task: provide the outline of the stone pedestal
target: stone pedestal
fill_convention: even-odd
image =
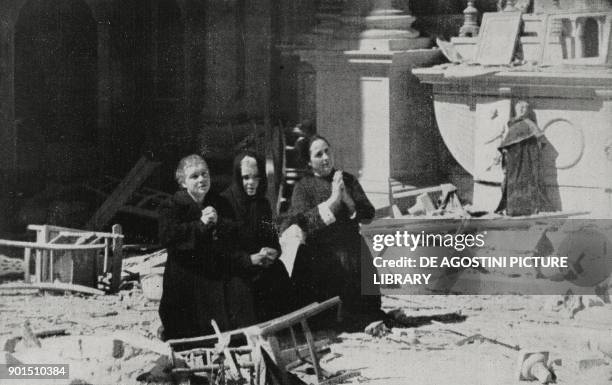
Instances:
[[[548,197],[555,211],[587,211],[595,218],[612,218],[612,157],[608,157],[612,137],[610,133],[610,121],[612,117],[612,76],[605,70],[595,68],[570,71],[564,68],[552,68],[544,72],[520,72],[502,71],[485,75],[470,77],[465,72],[460,80],[440,67],[414,71],[423,82],[433,84],[434,104],[438,126],[447,146],[455,158],[474,178],[474,206],[479,209],[495,210],[501,195],[502,170],[497,158],[503,127],[510,117],[513,101],[524,99],[531,104],[537,124],[544,133],[546,144],[541,151],[542,162],[541,171],[546,185]]]
[[[410,27],[415,17],[391,7],[390,1],[379,1],[367,16],[361,16],[355,9],[355,3],[347,4],[349,10],[338,17],[341,28],[315,42],[314,48],[299,52],[301,59],[313,66],[316,73],[316,91],[317,131],[331,142],[338,167],[358,176],[369,198],[376,207],[388,206],[388,179],[400,173],[408,174],[417,168],[419,162],[415,157],[421,152],[416,147],[415,137],[427,134],[418,131],[427,125],[430,114],[422,113],[427,107],[423,105],[422,91],[417,79],[410,73],[411,68],[430,65],[439,60],[439,50],[425,49],[430,44],[429,39],[418,37],[418,32]],[[426,172],[425,164],[419,172]]]

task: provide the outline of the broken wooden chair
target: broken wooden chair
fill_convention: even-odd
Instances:
[[[184,339],[168,340],[171,351],[171,360],[174,366],[173,373],[180,374],[207,373],[209,381],[218,375],[223,365],[227,365],[232,376],[242,377],[244,369],[250,374],[251,380],[261,372],[256,368],[262,361],[262,349],[271,357],[278,370],[284,384],[289,382],[290,370],[304,364],[312,366],[317,379],[315,384],[322,385],[328,385],[356,375],[354,372],[350,372],[337,374],[328,372],[319,366],[320,354],[326,347],[320,342],[316,342],[308,324],[308,319],[341,303],[339,296],[320,303],[315,303],[275,319],[246,328],[208,336]],[[290,334],[291,338],[288,349],[284,340],[282,347],[279,335],[287,329]],[[300,326],[307,344],[299,344],[295,329],[296,325]],[[224,363],[219,362],[216,357],[220,349],[224,351]],[[233,346],[227,341],[241,339],[243,344],[239,346]],[[178,367],[181,361],[185,362],[187,367]],[[220,342],[223,346],[214,347]],[[237,357],[247,355],[246,359]],[[224,346],[223,339],[227,342]]]
[[[87,287],[96,287],[98,275],[108,280],[106,289],[110,291],[116,291],[119,286],[121,275],[123,237],[120,225],[114,225],[112,233],[100,232],[93,232],[77,229],[47,225],[29,225],[28,229],[36,232],[36,242],[31,242],[0,240],[0,246],[24,248],[24,259],[23,264],[25,285],[43,285],[46,290],[53,290],[52,285],[58,282],[65,285],[81,285]],[[30,261],[33,255],[35,259],[35,270],[33,276],[30,270]],[[98,259],[101,263],[101,272],[98,266]]]

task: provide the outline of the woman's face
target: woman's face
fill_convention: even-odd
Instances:
[[[518,102],[515,106],[515,116],[517,117],[521,117],[526,116],[529,112],[529,104],[526,102]]]
[[[260,181],[260,177],[258,172],[257,163],[255,159],[247,156],[241,160],[240,166],[241,174],[242,185],[245,192],[248,196],[252,196],[256,195],[257,191]]]
[[[324,177],[329,175],[333,169],[334,164],[332,155],[331,150],[329,146],[326,141],[321,139],[316,139],[311,145],[309,151],[310,156],[310,160],[309,164],[315,174],[319,175]]]
[[[189,165],[184,168],[185,179],[182,185],[188,192],[191,196],[197,199],[203,199],[209,190],[210,186],[210,177],[207,165],[202,163],[195,164]]]

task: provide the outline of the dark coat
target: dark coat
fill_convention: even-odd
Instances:
[[[236,252],[232,241],[236,236],[233,227],[223,218],[230,210],[223,199],[209,193],[202,204],[196,203],[186,191],[182,190],[163,203],[160,209],[159,232],[161,244],[169,250],[164,274],[163,291],[159,311],[166,338],[180,338],[205,335],[215,333],[210,322],[213,318],[222,330],[229,330],[255,323],[251,294],[246,290],[242,293],[236,293],[236,288],[230,288],[233,277],[243,277],[252,264],[249,257]],[[202,208],[212,206],[217,210],[219,219],[216,226],[205,226],[200,220]]]
[[[282,228],[296,222],[306,234],[306,245],[299,250],[292,277],[302,303],[325,300],[339,295],[343,303],[342,307],[345,311],[355,313],[367,313],[378,312],[380,308],[380,296],[361,296],[361,258],[364,258],[365,266],[371,266],[370,254],[361,252],[367,250],[359,233],[359,223],[369,221],[374,218],[375,210],[356,178],[350,174],[343,173],[345,187],[355,203],[355,216],[351,218],[347,207],[343,204],[339,212],[335,214],[336,221],[328,226],[324,223],[319,213],[317,206],[331,196],[331,182],[334,172],[324,178],[308,174],[296,184],[292,197],[289,218]]]
[[[549,205],[542,173],[541,140],[538,135],[539,130],[532,120],[525,118],[512,120],[508,124],[509,130],[507,135],[499,146],[499,150],[502,154],[502,165],[505,171],[502,186],[502,196],[496,212],[506,211],[509,216],[531,215],[548,209]]]
[[[270,204],[265,196],[266,188],[265,170],[263,161],[252,153],[247,155],[257,158],[259,175],[262,175],[258,189],[255,196],[249,197],[244,191],[241,180],[240,169],[240,161],[246,154],[241,154],[236,159],[234,166],[234,177],[232,185],[222,193],[222,197],[226,199],[232,210],[228,217],[233,220],[239,235],[237,239],[238,249],[246,255],[258,253],[263,246],[276,249],[280,256],[281,250],[278,237],[278,230],[273,220]],[[286,269],[283,263],[278,259],[269,267],[254,266],[249,269],[249,279],[255,302],[255,310],[258,322],[262,322],[282,315],[294,310],[293,289]]]

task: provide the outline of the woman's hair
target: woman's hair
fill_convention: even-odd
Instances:
[[[322,136],[317,134],[311,135],[313,136],[308,137],[304,146],[301,146],[300,150],[301,154],[300,155],[305,164],[309,164],[310,160],[310,149],[313,143],[318,140],[323,140],[330,148],[331,146],[328,140]]]
[[[256,153],[252,151],[248,150],[244,150],[239,153],[234,159],[233,166],[233,173],[234,183],[243,191],[241,165],[242,160],[246,157],[249,157],[255,159],[257,166],[258,172],[258,176],[260,179],[256,194],[265,194],[267,189],[267,180],[265,167],[265,163],[262,157]]]
[[[188,167],[200,164],[203,164],[207,169],[208,166],[205,160],[199,155],[195,154],[191,154],[181,159],[178,164],[175,174],[175,178],[178,184],[181,185],[185,182],[186,175],[185,174],[185,169]]]

